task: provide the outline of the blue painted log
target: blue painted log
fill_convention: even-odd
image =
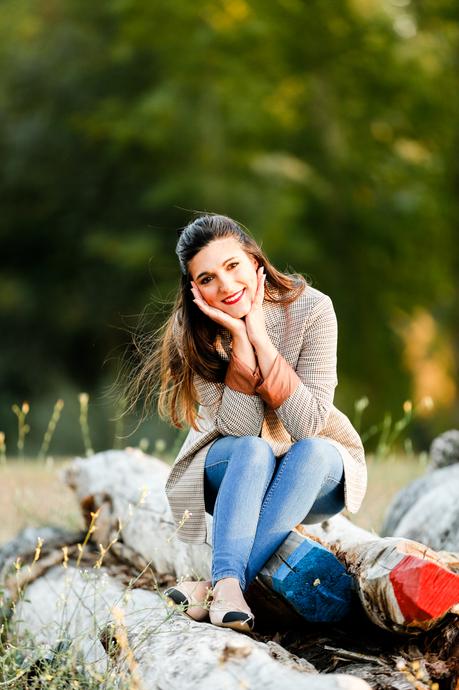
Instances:
[[[355,590],[353,578],[347,573],[342,563],[328,550],[319,543],[293,531],[287,539],[258,574],[262,581],[281,596],[308,622],[336,622],[342,620],[351,610]]]

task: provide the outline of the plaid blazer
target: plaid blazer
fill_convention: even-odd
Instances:
[[[206,454],[213,442],[221,436],[260,436],[268,442],[276,457],[282,456],[298,439],[316,436],[326,439],[338,449],[343,459],[345,482],[345,506],[351,512],[358,512],[366,490],[367,476],[363,445],[358,434],[347,417],[333,405],[334,390],[338,382],[336,372],[337,322],[331,298],[308,284],[303,292],[293,303],[286,305],[264,300],[263,307],[267,332],[273,344],[302,380],[295,391],[276,409],[270,409],[258,394],[252,395],[237,391],[222,383],[209,382],[196,374],[194,380],[199,400],[198,414],[203,418],[197,421],[199,431],[191,428],[174,462],[166,483],[166,493],[177,528],[177,536],[181,541],[198,544],[206,542],[207,532],[204,497],[204,469]],[[229,361],[231,354],[231,334],[223,327],[218,330],[216,349],[222,358]],[[176,336],[180,344],[180,327],[176,325]]]

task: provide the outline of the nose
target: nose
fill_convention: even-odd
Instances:
[[[235,287],[224,280],[220,280],[219,283],[219,291],[223,296],[228,295],[230,295],[237,291],[239,288]]]
[[[243,288],[241,287],[222,284],[220,287],[220,293],[221,299],[224,299],[238,292]]]

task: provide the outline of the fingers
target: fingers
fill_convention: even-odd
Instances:
[[[264,286],[266,278],[266,274],[264,272],[264,267],[260,266],[257,270],[257,289],[254,301],[257,305],[261,305],[263,303],[264,295]]]
[[[194,298],[193,300],[197,305],[206,315],[210,315],[211,308],[207,304],[203,298],[201,294],[197,285],[191,280],[191,288]]]

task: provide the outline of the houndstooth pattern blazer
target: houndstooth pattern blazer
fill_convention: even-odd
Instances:
[[[268,442],[276,457],[283,455],[296,440],[316,436],[326,439],[338,449],[343,459],[345,482],[345,506],[351,512],[358,512],[366,490],[367,476],[363,445],[358,434],[347,417],[333,405],[334,391],[338,382],[336,373],[337,329],[336,315],[330,297],[309,285],[292,304],[285,305],[264,300],[263,309],[267,333],[276,348],[297,373],[301,381],[295,391],[276,409],[270,409],[258,394],[250,395],[234,390],[223,383],[210,382],[195,374],[194,380],[199,400],[198,414],[203,418],[197,421],[199,431],[191,428],[173,464],[166,485],[166,493],[177,528],[177,536],[181,541],[198,544],[206,541],[207,531],[204,498],[204,467],[207,452],[214,441],[221,436],[260,436]],[[227,329],[219,328],[216,348],[222,358],[229,361],[231,354],[231,335]],[[176,326],[175,332],[180,344],[180,328]]]

